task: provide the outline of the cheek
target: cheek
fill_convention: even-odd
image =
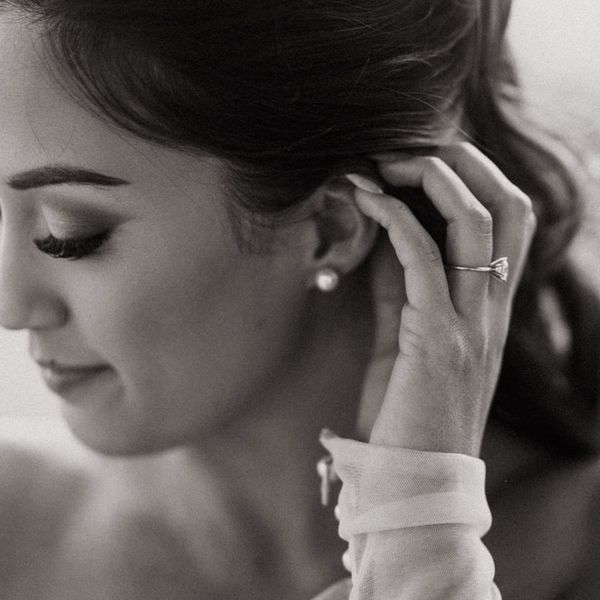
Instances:
[[[93,327],[98,332],[94,343],[98,349],[130,385],[138,386],[169,378],[175,366],[201,351],[208,338],[215,341],[213,329],[221,311],[226,310],[224,305],[223,275],[217,263],[209,266],[195,265],[193,269],[183,261],[176,263],[156,259],[147,263],[137,262],[135,274],[123,273],[121,277],[113,277],[113,292],[105,296],[99,306]]]
[[[180,432],[201,417],[204,427],[213,424],[237,409],[247,396],[260,387],[289,347],[290,329],[296,327],[301,294],[291,285],[287,287],[277,283],[282,271],[265,258],[217,252],[209,259],[205,251],[203,260],[168,260],[164,258],[136,262],[136,274],[112,270],[111,285],[105,287],[113,291],[97,303],[98,310],[89,324],[88,334],[97,352],[116,369],[124,384],[126,409],[136,411],[136,419],[154,427],[159,421],[172,431]]]

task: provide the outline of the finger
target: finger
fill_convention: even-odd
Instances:
[[[372,218],[387,230],[391,242],[404,271],[406,300],[416,309],[426,313],[440,314],[441,311],[447,311],[452,305],[439,249],[433,240],[409,209],[402,201],[386,195],[369,192],[357,187],[355,193],[357,206],[368,216]]]
[[[491,215],[456,173],[440,158],[428,156],[380,164],[379,169],[385,180],[397,186],[421,187],[447,222],[446,253],[447,262],[452,265],[469,266],[486,266],[491,262],[493,250],[493,241],[492,234],[493,224]],[[466,316],[482,309],[488,296],[489,276],[475,272],[450,270],[447,275],[451,295],[456,311]]]
[[[510,181],[492,161],[474,146],[466,141],[436,149],[436,154],[446,162],[460,177],[471,191],[492,215],[493,222],[494,258],[508,256],[510,268],[509,286],[492,278],[491,285],[504,292],[499,296],[512,295],[521,276],[530,244],[536,227],[536,220],[531,201],[527,195]],[[402,152],[392,152],[373,155],[372,159],[384,162],[404,160],[412,156]]]
[[[494,280],[494,285],[507,292],[513,292],[520,278],[536,225],[536,220],[531,200],[525,193],[508,179],[497,165],[473,145],[465,142],[443,147],[438,150],[438,155],[448,163],[474,194],[486,207],[492,215],[494,224],[494,258],[508,256],[510,265],[512,285],[507,287],[501,282]]]

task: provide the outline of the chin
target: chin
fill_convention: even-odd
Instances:
[[[97,453],[108,456],[134,456],[154,454],[167,450],[178,444],[165,439],[154,432],[137,427],[128,427],[124,418],[118,419],[118,423],[108,422],[100,416],[87,414],[83,411],[78,411],[67,405],[63,405],[62,415],[73,435],[86,446]]]

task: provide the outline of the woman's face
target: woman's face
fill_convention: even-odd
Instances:
[[[0,18],[0,324],[8,328],[29,330],[31,356],[37,361],[78,369],[99,367],[98,371],[45,370],[47,379],[63,399],[64,416],[75,433],[89,445],[107,453],[128,453],[154,450],[195,439],[220,427],[251,401],[283,360],[301,326],[300,319],[308,287],[302,253],[292,248],[265,256],[240,252],[226,214],[227,192],[218,160],[203,159],[152,145],[98,121],[66,96],[52,81],[26,33],[4,17]],[[86,239],[85,243],[58,245],[49,236],[61,239]],[[105,181],[80,171],[91,171],[112,178]]]

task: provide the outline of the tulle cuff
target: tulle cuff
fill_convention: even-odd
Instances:
[[[335,471],[344,484],[339,498],[340,536],[349,541],[352,535],[427,525],[450,524],[465,524],[473,527],[481,538],[491,527],[492,518],[485,495],[485,464],[481,459],[462,454],[423,451],[398,447],[378,446],[344,438],[329,433],[321,437],[321,442],[331,454]]]

